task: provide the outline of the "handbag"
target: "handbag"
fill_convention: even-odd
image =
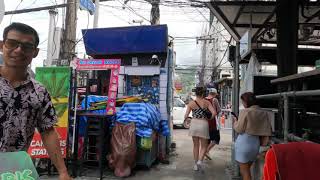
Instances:
[[[206,119],[211,119],[212,118],[212,114],[209,110],[201,108],[201,107],[197,102],[196,100],[195,102],[200,109],[203,113]]]

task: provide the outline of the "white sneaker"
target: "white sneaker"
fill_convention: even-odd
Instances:
[[[198,171],[199,169],[198,165],[196,163],[193,168],[195,170],[193,171]]]
[[[203,162],[198,162],[197,165],[199,171],[203,172],[204,170],[204,166]]]

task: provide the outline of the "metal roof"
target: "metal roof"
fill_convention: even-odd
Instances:
[[[253,37],[253,42],[276,42],[276,35],[275,31],[276,25],[276,10],[277,4],[275,0],[267,1],[228,1],[216,0],[206,3],[206,4],[218,20],[223,24],[226,29],[236,41],[239,41],[246,31],[251,28],[251,37]],[[305,8],[299,7],[299,24],[312,28],[314,36],[318,35],[320,27],[320,18],[316,18],[320,16],[320,5],[319,1],[317,2],[309,2],[303,6]],[[299,35],[299,44],[320,44],[319,38],[311,37],[304,39]]]

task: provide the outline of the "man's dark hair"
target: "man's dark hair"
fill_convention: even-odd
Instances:
[[[9,32],[10,31],[12,30],[17,31],[24,34],[33,35],[35,39],[35,43],[36,47],[38,46],[39,42],[39,36],[36,30],[30,26],[22,23],[20,23],[15,22],[11,24],[4,29],[3,36],[3,40],[5,40],[6,39]]]

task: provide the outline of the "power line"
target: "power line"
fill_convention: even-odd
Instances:
[[[124,19],[119,16],[118,16],[111,11],[107,11],[111,14],[112,14],[112,15],[120,20],[129,24],[133,24],[132,23]],[[102,7],[105,8],[107,7]]]
[[[119,3],[126,7],[132,12],[138,16],[151,23],[151,21],[146,18],[138,13],[128,5],[123,3],[119,0],[117,0]]]

